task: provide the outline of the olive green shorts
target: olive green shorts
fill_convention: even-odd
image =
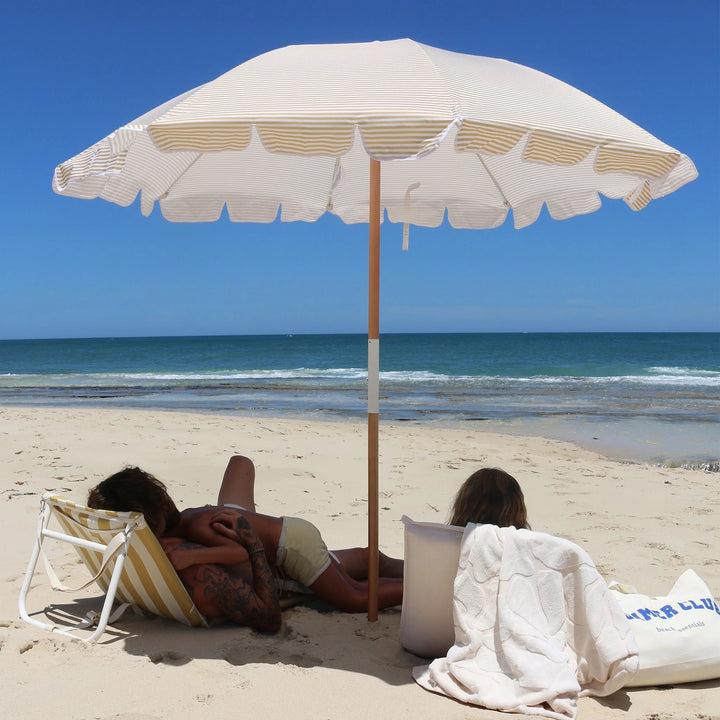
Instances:
[[[282,517],[283,523],[279,543],[276,563],[286,574],[290,578],[306,586],[311,586],[329,566],[331,562],[329,551],[318,530],[313,524],[301,518],[287,517]]]

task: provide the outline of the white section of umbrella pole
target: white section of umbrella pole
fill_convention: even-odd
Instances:
[[[369,288],[368,311],[368,621],[378,621],[379,552],[379,420],[379,271],[380,249],[380,185],[381,179],[380,162],[370,158],[369,203]]]

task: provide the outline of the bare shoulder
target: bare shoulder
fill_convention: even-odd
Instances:
[[[196,507],[186,508],[180,512],[181,519],[189,519],[196,516],[206,512],[214,512],[223,508],[209,504],[204,506]]]
[[[172,533],[183,537],[187,536],[188,529],[201,520],[214,514],[222,508],[216,506],[206,505],[201,507],[187,508],[180,512],[180,521],[174,529]]]
[[[182,538],[178,536],[164,536],[159,538],[159,542],[162,548],[166,551],[174,549],[181,546],[186,541]]]

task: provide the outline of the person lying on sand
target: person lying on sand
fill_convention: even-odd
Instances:
[[[353,548],[329,552],[317,528],[302,518],[276,517],[255,512],[254,492],[255,466],[249,458],[238,455],[231,457],[224,474],[216,505],[179,511],[161,481],[137,467],[128,467],[109,477],[89,491],[88,507],[121,511],[140,511],[157,537],[199,610],[208,618],[224,618],[268,633],[280,629],[281,619],[276,576],[286,577],[307,587],[317,596],[346,612],[368,611],[368,548]],[[402,603],[403,561],[380,554],[380,576],[378,586],[378,607],[382,609]]]

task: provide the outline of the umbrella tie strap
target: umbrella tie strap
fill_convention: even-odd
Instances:
[[[408,218],[410,207],[410,193],[414,190],[421,186],[420,181],[410,184],[406,190],[404,202],[405,217]],[[409,223],[406,221],[403,225],[403,250],[407,252],[409,245]]]

